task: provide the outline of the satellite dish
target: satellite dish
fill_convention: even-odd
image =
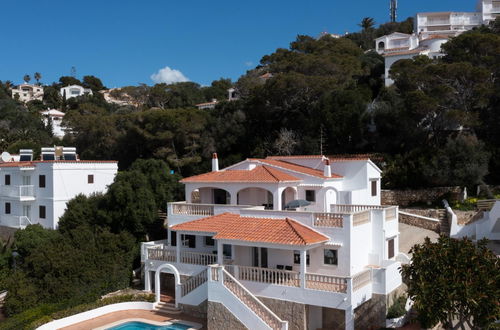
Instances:
[[[2,152],[2,154],[0,156],[0,160],[3,162],[7,162],[11,161],[12,157],[10,154],[11,153],[6,152]]]

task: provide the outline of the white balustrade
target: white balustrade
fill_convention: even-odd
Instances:
[[[181,257],[180,255],[181,263],[182,263],[198,265],[209,265],[217,263],[217,256],[216,254],[206,253],[192,252],[186,251],[181,251]]]
[[[355,291],[368,284],[371,283],[372,279],[371,274],[372,276],[372,271],[370,270],[365,270],[353,276],[353,291]]]
[[[313,214],[314,220],[314,226],[321,227],[335,227],[342,228],[343,226],[343,220],[344,214],[334,213],[315,213]]]
[[[182,284],[181,289],[181,296],[183,297],[200,286],[206,282],[207,282],[207,269],[205,269],[196,275],[190,278],[184,283]]]
[[[148,259],[165,261],[172,262],[176,262],[176,251],[172,249],[160,248],[147,248],[147,251]]]
[[[371,215],[369,210],[353,214],[353,226],[358,226],[370,222],[370,219]]]
[[[340,204],[332,204],[331,207],[331,212],[338,213],[355,213],[368,210],[385,208],[384,206],[374,205],[360,205]]]
[[[343,277],[339,277],[319,274],[306,273],[306,288],[311,289],[325,291],[337,292],[342,293],[347,293],[347,279]]]
[[[210,216],[214,215],[214,205],[201,204],[185,203],[172,203],[172,213],[178,215],[193,215],[206,216]]]
[[[299,272],[265,268],[254,267],[244,266],[235,266],[237,275],[235,277],[240,280],[280,285],[298,287],[300,286],[300,281]]]

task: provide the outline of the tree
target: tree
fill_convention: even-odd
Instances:
[[[24,74],[23,80],[26,82],[24,83],[29,83],[29,82],[31,79],[30,75],[26,74],[25,76]]]
[[[369,17],[364,17],[366,18],[363,18],[360,24],[357,24],[365,31],[373,29],[375,25],[375,21],[374,19]]]
[[[41,73],[37,72],[35,72],[34,75],[35,80],[37,81],[37,84],[39,84],[39,82],[42,77]]]
[[[89,88],[95,93],[101,90],[105,89],[105,87],[100,79],[94,76],[90,75],[83,77],[83,87],[88,88]]]
[[[483,240],[476,244],[467,238],[458,240],[441,236],[437,243],[432,243],[428,237],[423,244],[415,245],[410,251],[413,255],[411,264],[403,266],[401,272],[408,285],[408,295],[414,302],[414,307],[418,313],[418,317],[423,327],[430,328],[440,322],[448,329],[460,327],[465,330],[465,324],[474,329],[482,329],[494,323],[500,316],[500,262],[493,252],[486,247],[487,241]]]
[[[70,86],[71,85],[82,85],[82,83],[77,78],[70,76],[63,76],[59,78],[60,87]]]

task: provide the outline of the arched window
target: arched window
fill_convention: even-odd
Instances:
[[[382,40],[380,43],[379,41],[378,48],[383,50],[384,48],[385,50],[385,44]]]

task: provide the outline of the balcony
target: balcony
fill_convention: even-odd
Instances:
[[[17,186],[4,186],[2,189],[2,196],[4,197],[8,197],[18,199],[21,201],[30,201],[35,200],[35,189],[33,185],[21,185]]]
[[[0,218],[0,225],[3,226],[22,229],[26,228],[27,225],[33,224],[29,217],[25,216],[11,215],[2,215]]]

